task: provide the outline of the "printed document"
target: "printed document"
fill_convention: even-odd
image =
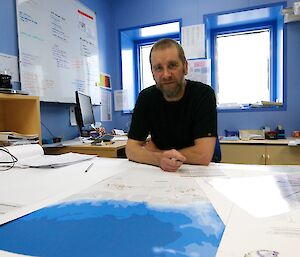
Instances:
[[[277,175],[271,175],[254,177],[240,178],[229,178],[231,179],[215,178],[209,182],[214,188],[238,206],[246,211],[255,217],[260,218],[283,214],[300,207],[300,174],[295,174],[287,173],[289,174]]]
[[[8,152],[17,158],[17,162],[15,163],[15,167],[26,168],[32,167],[35,168],[54,168],[69,165],[80,162],[92,159],[96,156],[92,155],[88,155],[75,153],[69,153],[58,155],[44,155],[44,152],[42,148],[39,144],[29,144],[31,145],[10,146],[6,148]],[[5,152],[1,152],[0,155],[1,159],[5,161],[11,161],[11,156]]]

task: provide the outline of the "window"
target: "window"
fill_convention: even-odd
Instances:
[[[212,59],[212,85],[215,89],[219,109],[225,108],[228,109],[238,109],[264,101],[273,102],[283,102],[283,18],[281,14],[282,3],[265,7],[255,8],[248,10],[236,11],[228,13],[208,15],[205,16],[206,32],[208,36],[207,43],[207,57]]]
[[[270,30],[260,30],[241,33],[233,33],[216,36],[216,70],[218,75],[217,86],[218,90],[217,101],[219,105],[234,103],[240,104],[255,103],[262,100],[271,101],[270,82],[271,73],[270,66],[270,53],[271,49],[270,34]]]
[[[154,44],[149,44],[151,45],[143,45],[139,47],[139,53],[140,59],[139,57],[140,63],[140,90],[144,90],[143,89],[155,84],[155,82],[152,75],[150,62],[149,61],[150,51],[153,45]]]
[[[157,24],[135,28],[122,30],[120,32],[121,49],[122,85],[122,89],[127,92],[128,104],[128,111],[130,112],[134,107],[135,102],[140,91],[145,88],[155,84],[152,75],[149,59],[150,51],[154,43],[161,38],[172,38],[179,41],[181,22],[177,20],[163,23],[164,24]]]

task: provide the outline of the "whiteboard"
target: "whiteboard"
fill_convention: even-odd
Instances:
[[[18,33],[20,70],[21,88],[30,94],[40,96],[40,101],[52,102],[75,103],[75,90],[91,95],[94,104],[100,104],[100,89],[96,85],[99,80],[99,65],[98,44],[96,22],[96,14],[77,0],[16,0]]]

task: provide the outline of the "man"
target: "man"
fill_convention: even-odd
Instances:
[[[154,44],[150,53],[150,62],[152,72],[156,85],[152,86],[141,91],[137,100],[134,110],[130,129],[128,135],[128,141],[126,147],[126,154],[128,159],[134,161],[158,166],[165,171],[177,171],[183,163],[203,165],[208,165],[212,158],[216,141],[217,131],[216,104],[215,95],[212,88],[202,83],[185,80],[184,76],[187,74],[188,66],[182,47],[175,41],[171,39],[162,39]],[[146,138],[150,133],[151,139],[147,143]]]

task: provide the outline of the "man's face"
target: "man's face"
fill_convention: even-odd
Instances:
[[[175,46],[174,46],[161,50],[156,50],[152,52],[151,60],[152,64],[152,73],[157,86],[162,92],[164,96],[167,101],[177,101],[183,96],[185,87],[185,81],[184,77],[187,73],[187,63],[182,63],[179,57],[177,49]]]

